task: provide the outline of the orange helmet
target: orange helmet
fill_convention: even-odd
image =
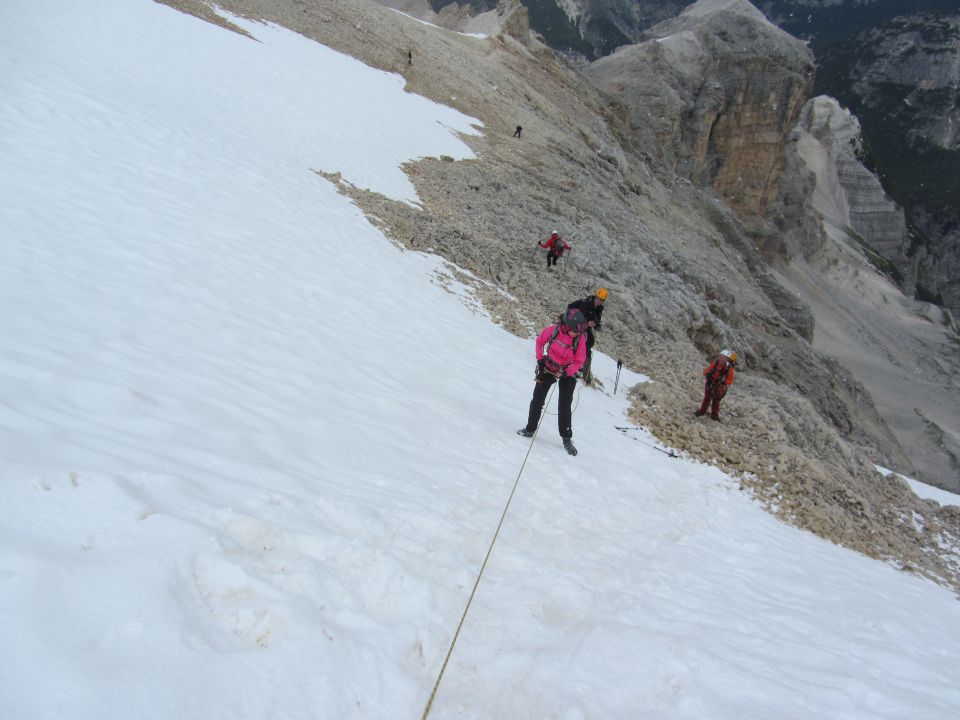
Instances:
[[[608,297],[609,293],[605,287],[600,287],[594,295],[601,300],[605,301]]]

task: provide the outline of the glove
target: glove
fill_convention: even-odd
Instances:
[[[545,359],[540,359],[537,363],[537,374],[542,374],[546,372],[545,363]]]

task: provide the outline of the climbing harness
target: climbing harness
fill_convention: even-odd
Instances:
[[[467,614],[477,591],[478,586],[492,552],[494,545],[497,540],[516,490],[542,423],[544,415],[542,411],[537,428],[530,440],[528,448],[504,508],[498,524],[483,561],[460,619],[448,650],[429,698],[422,715],[421,720],[426,720],[430,711],[441,681],[464,623]],[[556,387],[556,384],[550,391],[544,405],[545,409],[548,405]]]
[[[558,336],[563,323],[562,318],[554,327],[553,331],[548,341],[544,344],[542,352],[544,361],[556,366],[560,372],[565,371],[569,364],[562,366],[553,361],[549,357],[549,349]],[[584,334],[581,332],[573,339],[573,344],[570,346],[575,355],[578,349],[581,337]]]

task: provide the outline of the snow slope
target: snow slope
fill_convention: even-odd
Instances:
[[[944,589],[783,525],[764,512],[715,468],[667,456],[642,430],[624,432],[625,393],[612,397],[614,364],[601,355],[594,364],[608,391],[580,390],[573,418],[579,457],[564,454],[550,414],[532,446],[517,436],[532,389],[533,347],[490,323],[440,259],[395,247],[316,171],[341,172],[345,180],[411,203],[417,199],[399,164],[421,156],[471,157],[456,133],[475,132],[472,119],[402,91],[403,82],[279,28],[236,20],[256,42],[146,0],[6,0],[0,7],[0,458],[0,707],[10,720],[134,718],[420,718],[517,475],[517,490],[431,710],[431,718],[947,718],[960,714],[960,608]]]

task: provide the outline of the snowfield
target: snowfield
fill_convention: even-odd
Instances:
[[[599,355],[593,364],[606,390],[580,388],[574,403],[575,459],[564,454],[550,413],[533,445],[518,436],[532,391],[533,344],[493,325],[442,259],[391,244],[319,171],[413,204],[418,199],[400,164],[423,156],[473,157],[459,135],[482,131],[472,118],[403,91],[403,79],[375,70],[281,28],[232,18],[254,41],[147,0],[7,0],[0,5],[0,568],[0,706],[9,720],[421,718],[514,483],[515,494],[429,713],[432,719],[839,718],[938,720],[960,716],[960,605],[950,591],[777,522],[716,468],[668,456],[643,430],[624,432],[627,386],[645,379],[625,371],[613,397],[614,361]]]

